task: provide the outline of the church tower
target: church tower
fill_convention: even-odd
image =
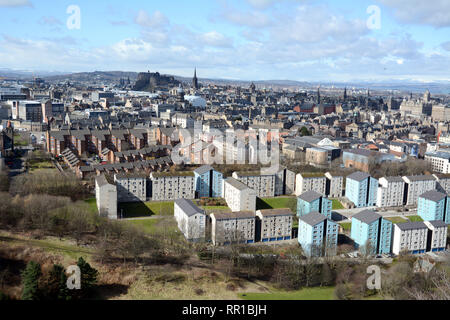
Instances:
[[[320,87],[319,85],[317,92],[317,103],[319,106],[321,102]]]
[[[196,90],[200,89],[199,88],[198,84],[198,80],[196,70],[196,68],[195,68],[193,80],[193,88]]]

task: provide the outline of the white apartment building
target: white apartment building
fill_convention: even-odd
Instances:
[[[294,194],[295,190],[295,186],[296,174],[286,168],[282,168],[275,176],[275,196],[287,195],[291,195]]]
[[[331,173],[327,172],[326,174],[325,172],[326,182],[326,192],[325,196],[329,197],[330,198],[339,198],[343,196],[343,189],[344,177],[342,176],[332,175]]]
[[[256,216],[254,211],[242,211],[240,212],[236,212],[223,214],[219,213],[214,213],[210,215],[211,221],[211,238],[214,246],[223,245],[227,245],[235,243],[255,243]]]
[[[192,172],[183,172],[167,173],[153,172],[150,174],[151,186],[152,201],[168,201],[180,199],[195,199],[195,188],[194,184],[195,180],[194,173]]]
[[[433,176],[429,175],[423,175],[419,176],[414,176],[402,177],[406,184],[405,191],[406,201],[405,205],[410,206],[417,205],[418,197],[428,191],[435,190],[437,184],[436,180]]]
[[[262,242],[270,242],[288,240],[292,239],[292,231],[294,215],[290,209],[269,209],[267,210],[257,210],[256,215],[260,221],[260,239],[256,239]]]
[[[200,241],[205,239],[206,235],[206,216],[205,212],[193,204],[192,201],[184,199],[179,199],[174,202],[174,215],[179,229],[183,234],[188,241]]]
[[[232,175],[233,178],[241,182],[250,188],[256,191],[257,196],[261,198],[275,197],[275,185],[276,179],[275,175],[263,175],[259,172],[234,172]]]
[[[448,230],[447,226],[444,221],[438,220],[434,221],[424,221],[425,225],[429,228],[428,237],[428,241],[427,250],[432,252],[441,251],[445,250],[447,242],[447,236]]]
[[[436,151],[434,152],[427,152],[425,155],[425,161],[426,161],[431,164],[432,170],[436,172],[447,174],[450,173],[450,152]]]
[[[117,187],[117,197],[119,203],[124,202],[143,202],[147,201],[147,176],[140,174],[114,174],[114,180]]]
[[[376,205],[381,208],[384,207],[398,207],[403,205],[404,197],[405,181],[400,177],[384,177],[379,179],[379,186],[377,192],[377,201]]]
[[[101,175],[95,178],[96,194],[96,199],[97,207],[99,211],[99,215],[111,219],[118,219],[117,200],[117,188],[114,182],[110,181],[105,175]]]
[[[297,197],[304,193],[310,191],[315,191],[319,193],[324,196],[326,196],[326,184],[327,178],[322,174],[318,174],[312,173],[310,174],[306,173],[301,174],[297,174],[296,179],[296,184],[295,193]]]
[[[407,222],[407,223],[394,224],[393,238],[392,245],[392,252],[397,255],[403,251],[407,251],[414,254],[422,253],[426,252],[427,244],[428,229],[427,225],[423,222]]]
[[[224,188],[223,186],[224,193],[224,197],[226,201],[228,206],[233,212],[247,211],[256,212],[256,199],[257,195],[255,191],[247,186],[241,182],[233,178],[229,178],[224,181]]]

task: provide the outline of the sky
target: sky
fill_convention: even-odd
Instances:
[[[152,71],[183,76],[192,76],[195,67],[200,78],[215,78],[245,80],[286,80],[335,82],[409,80],[426,82],[435,81],[450,81],[450,0],[212,0],[90,0],[0,0],[0,68],[35,71],[79,72],[92,71]]]

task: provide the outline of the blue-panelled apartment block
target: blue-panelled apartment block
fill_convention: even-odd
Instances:
[[[355,241],[355,246],[365,253],[372,254],[387,254],[391,253],[393,226],[392,222],[382,218],[382,216],[375,212],[370,210],[366,210],[357,214],[352,217],[351,234],[351,238]],[[366,252],[366,248],[370,248],[368,253]]]
[[[345,195],[348,199],[354,203],[357,208],[366,207],[371,207],[376,205],[378,185],[378,180],[371,177],[369,174],[361,172],[356,172],[346,177],[346,188]]]
[[[223,174],[214,170],[211,166],[206,165],[199,168],[194,171],[195,179],[195,189],[198,198],[216,198],[223,197]]]
[[[307,256],[320,256],[327,255],[331,256],[336,254],[336,250],[338,239],[338,225],[334,222],[328,219],[322,214],[318,212],[312,212],[299,218],[298,241],[304,252]]]
[[[433,190],[425,193],[418,197],[418,209],[417,214],[425,221],[434,221],[439,220],[445,222],[446,224],[450,224],[450,197],[443,193]]]
[[[312,212],[318,212],[324,215],[326,218],[331,219],[332,217],[332,201],[324,197],[320,194],[314,191],[310,191],[302,194],[298,197],[297,208],[297,216],[300,217],[304,216]]]

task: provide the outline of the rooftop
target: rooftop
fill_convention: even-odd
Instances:
[[[426,229],[428,228],[424,222],[419,222],[415,221],[417,222],[409,222],[398,224],[395,225],[402,230],[402,231],[420,229]]]
[[[251,218],[255,219],[256,217],[255,213],[250,211],[239,211],[241,212],[223,213],[216,213],[210,214],[214,216],[216,220],[238,219],[247,219]]]
[[[300,217],[299,220],[304,222],[312,226],[314,226],[326,220],[327,218],[323,215],[317,212],[312,212],[307,215]]]
[[[353,173],[348,176],[347,175],[347,179],[349,179],[357,181],[361,181],[370,177],[370,175],[366,173],[358,171]]]
[[[287,208],[283,209],[271,209],[261,210],[257,211],[262,214],[261,215],[265,217],[278,216],[293,216],[293,214],[291,210]]]
[[[195,205],[194,205],[192,201],[184,199],[180,199],[175,201],[175,204],[179,206],[184,212],[188,217],[198,214],[205,214],[205,212],[199,208]]]
[[[165,177],[169,177],[190,176],[194,177],[194,173],[191,171],[179,171],[177,172],[153,172],[152,171],[151,176],[155,178]]]
[[[365,210],[353,216],[352,218],[356,219],[364,223],[369,224],[381,218],[382,216],[372,210]]]
[[[439,192],[435,190],[430,190],[432,191],[428,191],[421,195],[420,196],[419,198],[422,198],[436,202],[440,201],[446,198],[447,196],[446,194]]]
[[[322,197],[322,195],[315,191],[309,191],[300,195],[299,198],[300,199],[307,202],[311,202]]]

